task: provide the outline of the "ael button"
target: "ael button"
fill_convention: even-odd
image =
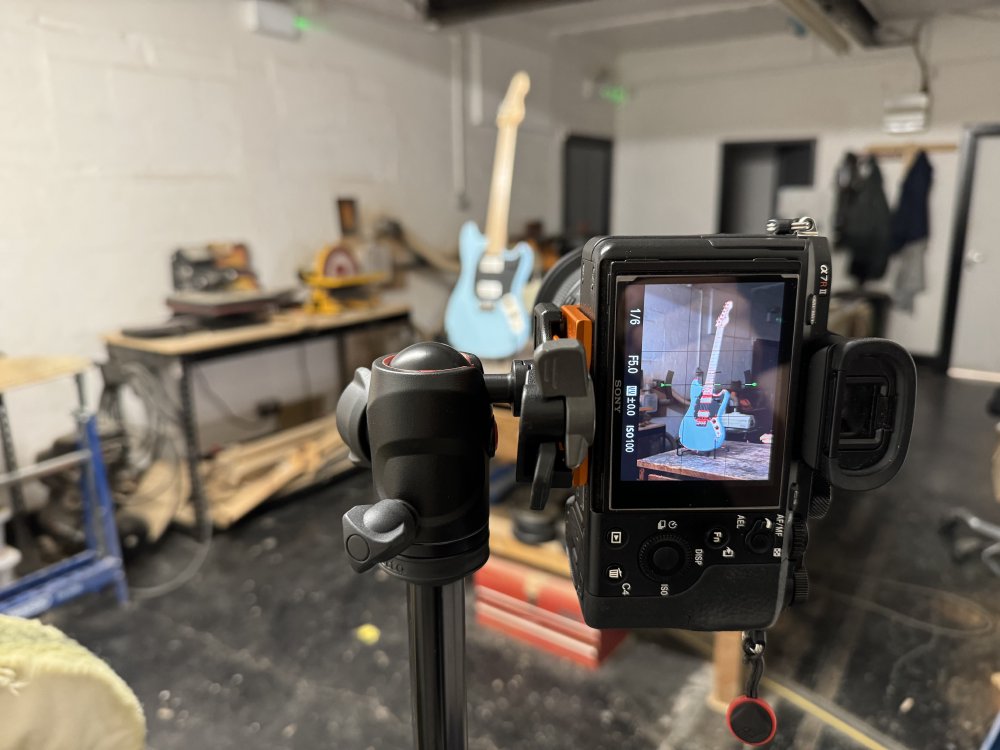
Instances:
[[[773,537],[771,530],[773,525],[770,519],[759,519],[753,523],[745,537],[745,545],[752,552],[756,554],[764,554],[771,550]]]

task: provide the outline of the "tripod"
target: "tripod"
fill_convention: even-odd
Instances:
[[[593,398],[583,350],[577,340],[546,340],[537,348],[534,362],[516,361],[507,375],[484,375],[479,359],[439,343],[421,343],[375,361],[371,369],[359,368],[338,402],[337,423],[356,463],[371,466],[378,503],[353,507],[343,517],[345,547],[352,567],[360,573],[380,563],[385,571],[407,582],[413,728],[416,750],[463,750],[467,747],[464,580],[489,558],[489,461],[496,449],[498,435],[491,404],[507,402],[521,419],[518,456],[518,479],[533,479],[533,504],[543,503],[553,483],[569,486],[571,465],[579,465],[593,436]]]

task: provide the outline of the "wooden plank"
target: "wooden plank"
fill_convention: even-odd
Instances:
[[[714,673],[713,678],[713,688],[708,700],[708,706],[721,713],[725,713],[731,701],[744,691],[744,671],[742,645],[742,634],[738,632],[715,632],[714,637],[713,660]]]
[[[571,577],[568,557],[561,543],[555,540],[536,545],[523,544],[514,536],[512,520],[504,514],[492,511],[490,521],[490,553],[525,564],[538,569],[566,577]]]
[[[496,459],[510,463],[516,463],[519,425],[519,418],[514,417],[510,409],[497,407],[494,411],[494,415],[498,429],[498,443],[496,453]]]
[[[212,503],[211,514],[215,525],[221,528],[227,528],[280,490],[294,479],[306,471],[308,467],[307,451],[303,449],[293,452],[281,462],[275,465],[262,477],[239,488],[233,495],[221,502]]]
[[[141,518],[146,524],[149,542],[155,542],[161,538],[178,509],[183,506],[190,494],[190,484],[186,468],[181,464],[160,460],[153,463],[144,473],[135,491],[123,504],[124,511],[131,515]]]
[[[0,392],[70,376],[83,372],[90,368],[91,362],[85,358],[73,356],[31,356],[29,357],[0,357]]]
[[[727,442],[717,451],[716,456],[682,452],[679,456],[674,450],[637,460],[636,464],[640,469],[675,476],[714,480],[767,480],[771,446],[764,444]]]
[[[332,415],[260,438],[224,448],[215,457],[212,463],[212,476],[234,485],[239,484],[245,477],[268,465],[284,458],[287,452],[310,440],[325,439],[335,440],[338,445],[342,444],[336,425],[336,418]]]
[[[107,345],[173,357],[256,343],[311,332],[324,332],[352,326],[362,322],[382,320],[408,314],[410,309],[404,305],[389,305],[363,310],[351,310],[335,315],[317,315],[300,312],[285,312],[274,315],[268,322],[220,330],[200,331],[184,335],[147,339],[127,336],[119,332],[105,333],[102,338]]]
[[[203,487],[214,526],[221,529],[227,528],[255,508],[271,498],[307,487],[319,481],[329,479],[352,469],[344,443],[336,428],[335,417],[331,415],[272,435],[226,448],[213,459],[202,463]],[[177,513],[176,520],[184,525],[193,525],[194,515],[189,503]]]

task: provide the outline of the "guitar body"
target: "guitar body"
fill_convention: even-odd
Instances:
[[[730,392],[724,389],[720,396],[706,397],[703,392],[703,386],[696,378],[690,387],[690,405],[681,422],[678,438],[682,446],[693,451],[711,452],[720,447],[725,439],[726,429],[720,418],[725,412],[730,400]]]
[[[449,299],[445,316],[445,327],[449,343],[459,350],[469,352],[485,359],[500,359],[513,356],[525,345],[531,333],[531,321],[525,306],[523,292],[533,270],[533,251],[527,243],[522,242],[492,258],[483,261],[488,241],[473,221],[463,224],[459,240],[461,269],[459,279]]]

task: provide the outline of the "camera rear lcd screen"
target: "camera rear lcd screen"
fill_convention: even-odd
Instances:
[[[649,507],[776,506],[778,497],[766,489],[779,485],[784,445],[784,425],[788,396],[788,369],[795,310],[796,279],[782,276],[752,277],[659,277],[619,278],[616,359],[621,392],[615,410],[618,454],[616,462],[619,482],[632,485],[614,492],[615,507]],[[648,487],[637,492],[638,483],[657,485],[656,500]],[[664,483],[683,482],[684,490]]]

